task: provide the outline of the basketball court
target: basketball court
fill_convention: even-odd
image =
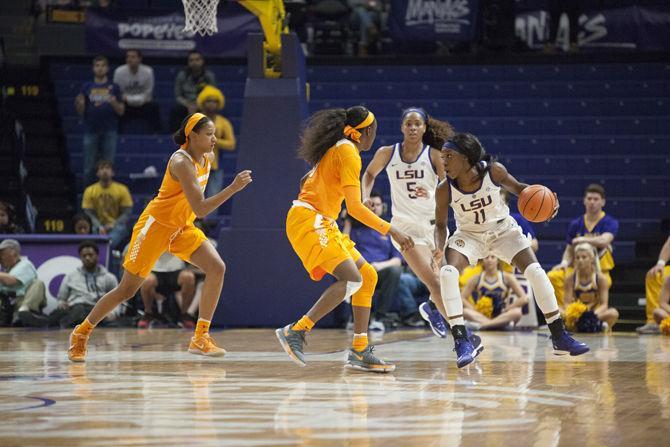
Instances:
[[[86,364],[71,363],[66,358],[67,331],[20,331],[7,329],[0,332],[0,399],[2,446],[90,445],[105,446],[141,445],[256,446],[289,445],[330,446],[340,445],[363,446],[425,445],[430,446],[534,445],[542,447],[564,445],[662,445],[664,427],[658,420],[670,416],[670,339],[638,335],[582,336],[593,351],[577,358],[552,356],[547,335],[541,333],[507,332],[481,333],[486,349],[474,364],[461,370],[456,369],[452,339],[440,340],[427,331],[399,331],[372,339],[381,357],[397,362],[396,372],[382,375],[345,370],[343,360],[351,335],[342,330],[317,330],[308,337],[306,368],[300,368],[289,361],[270,330],[230,330],[213,334],[229,351],[223,359],[195,357],[185,352],[190,333],[179,330],[97,330],[93,336]]]

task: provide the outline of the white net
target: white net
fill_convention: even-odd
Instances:
[[[182,0],[184,6],[185,18],[185,23],[184,32],[189,32],[198,33],[203,36],[206,35],[212,35],[218,31],[216,13],[219,0]]]

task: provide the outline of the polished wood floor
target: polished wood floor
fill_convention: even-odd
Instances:
[[[598,335],[580,337],[591,345],[592,353],[576,358],[551,356],[547,334],[514,332],[482,333],[486,349],[475,364],[461,370],[456,369],[452,339],[441,340],[424,331],[397,332],[373,338],[378,354],[397,363],[397,371],[384,375],[348,371],[341,367],[350,336],[345,331],[315,330],[308,338],[308,366],[302,369],[289,362],[270,330],[231,330],[213,334],[230,351],[224,359],[199,358],[185,352],[190,333],[179,330],[95,330],[86,364],[69,363],[65,353],[68,331],[0,330],[0,446],[356,446],[582,446],[670,446],[670,336]]]

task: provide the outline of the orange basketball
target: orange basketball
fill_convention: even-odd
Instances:
[[[531,222],[545,222],[552,216],[554,208],[556,205],[556,198],[550,189],[542,185],[537,184],[526,187],[520,194],[518,198],[518,209],[525,219]]]

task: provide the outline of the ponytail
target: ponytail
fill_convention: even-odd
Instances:
[[[184,145],[187,141],[186,131],[186,127],[190,119],[194,114],[188,114],[183,120],[178,131],[174,132],[172,136],[173,142],[180,146]],[[206,124],[212,121],[207,116],[203,116],[192,128],[191,132],[197,132]]]
[[[362,123],[367,117],[369,113],[367,108],[360,106],[356,106],[348,109],[341,108],[320,110],[315,113],[305,122],[305,126],[300,138],[300,144],[298,150],[298,156],[312,166],[316,165],[330,148],[341,139],[345,138],[344,132],[345,126],[349,126],[354,127]]]

